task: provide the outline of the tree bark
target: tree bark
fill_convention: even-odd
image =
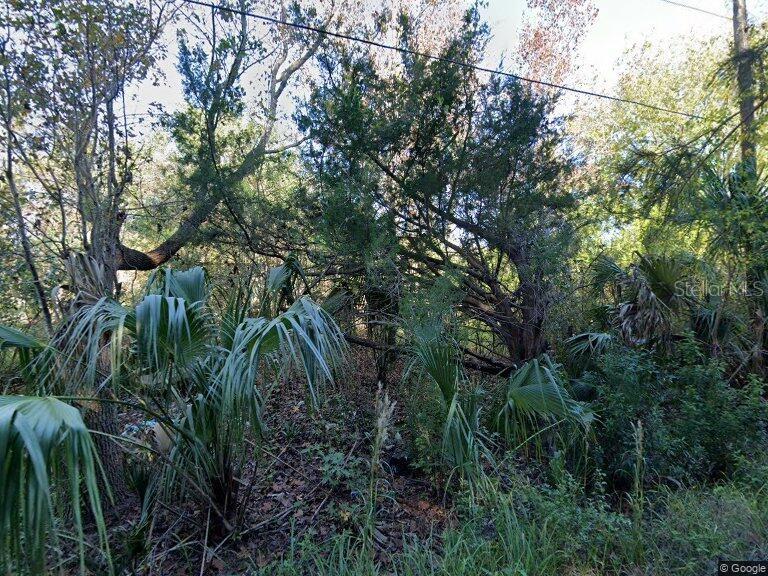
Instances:
[[[741,129],[741,168],[744,186],[749,194],[754,194],[758,174],[756,132],[754,123],[755,109],[754,78],[753,68],[754,56],[749,45],[749,25],[747,15],[746,0],[733,0],[734,55],[737,66],[737,80]],[[766,288],[763,284],[766,267],[760,246],[749,240],[749,259],[746,274],[750,300],[750,312],[752,328],[755,340],[755,355],[754,359],[755,369],[760,373],[765,373],[766,333],[766,325],[765,312],[759,300]]]
[[[101,433],[92,435],[93,441],[103,468],[109,492],[112,496],[111,502],[107,496],[107,487],[99,486],[102,497],[103,510],[110,512],[118,512],[131,498],[131,493],[126,481],[124,452],[114,439],[103,435],[120,436],[118,425],[116,405],[108,401],[103,401],[93,408],[86,408],[82,410],[86,426],[90,429]],[[98,396],[109,400],[103,390]]]
[[[200,227],[214,211],[218,205],[219,199],[213,198],[206,201],[201,201],[179,226],[175,232],[163,242],[153,249],[147,252],[136,250],[121,244],[118,253],[117,270],[131,270],[146,271],[155,269],[168,261],[195,236]]]
[[[735,59],[737,66],[737,79],[741,127],[741,147],[742,163],[746,172],[751,175],[757,175],[756,156],[756,144],[754,124],[755,102],[754,92],[753,61],[753,55],[749,47],[749,26],[747,17],[746,0],[733,0],[733,19]]]

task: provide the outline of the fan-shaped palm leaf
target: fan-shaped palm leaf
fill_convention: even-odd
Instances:
[[[628,271],[623,271],[616,263],[604,256],[597,259],[593,265],[593,272],[596,286],[602,290],[606,284],[611,284],[615,287],[616,301],[613,322],[620,329],[625,340],[634,344],[647,342],[655,338],[667,339],[672,328],[674,314],[687,310],[696,304],[696,299],[689,291],[688,281],[694,262],[691,257],[684,255],[673,256],[636,254],[638,263],[633,264]]]
[[[193,481],[198,493],[201,487],[226,527],[232,521],[231,512],[239,506],[239,473],[253,447],[244,440],[249,430],[259,439],[262,433],[262,395],[256,382],[261,362],[287,358],[303,368],[309,383],[311,402],[319,402],[316,388],[318,378],[332,378],[333,370],[340,359],[345,346],[343,334],[325,311],[306,297],[297,301],[286,311],[271,320],[264,318],[246,318],[235,328],[230,349],[209,347],[209,352],[188,375],[200,392],[188,402],[177,399],[183,416],[171,425],[177,432],[171,457],[175,467],[169,470],[167,489],[183,493]],[[179,477],[178,471],[185,471],[184,477]]]
[[[615,340],[612,334],[600,332],[588,332],[571,336],[565,342],[569,363],[574,366],[583,367],[589,363],[592,359],[603,354]]]
[[[41,350],[45,345],[41,342],[30,336],[14,328],[0,325],[0,349],[5,349],[10,348],[32,352]]]
[[[31,367],[32,361],[39,353],[45,349],[45,345],[34,338],[14,328],[0,325],[0,350],[13,350],[18,360],[18,368],[25,381],[34,384],[35,374]]]
[[[279,355],[288,358],[303,369],[308,381],[311,400],[316,406],[318,399],[316,386],[321,378],[332,380],[333,371],[340,361],[346,346],[343,334],[328,313],[306,296],[296,301],[289,309],[270,320],[263,318],[248,318],[235,331],[232,346],[233,354],[246,353],[241,351],[246,351],[249,355],[248,369],[255,374],[259,357]]]
[[[643,278],[650,288],[654,295],[668,307],[673,310],[680,310],[695,303],[694,297],[687,289],[687,283],[695,262],[691,256],[683,254],[674,256],[656,255],[645,255],[637,254],[638,260],[638,269],[643,273]]]
[[[32,364],[60,389],[95,389],[116,383],[122,372],[134,371],[167,383],[167,391],[177,398],[177,416],[171,418],[165,405],[154,411],[171,438],[171,461],[161,467],[167,494],[188,495],[188,486],[226,522],[229,512],[238,506],[239,477],[253,445],[246,442],[248,432],[259,438],[262,431],[262,395],[257,378],[266,361],[282,368],[286,358],[306,374],[313,406],[319,404],[318,383],[331,379],[346,346],[343,334],[328,313],[305,296],[274,317],[246,318],[247,302],[231,313],[225,330],[217,332],[207,305],[208,292],[202,268],[185,272],[160,271],[151,279],[147,295],[132,309],[107,298],[80,302],[70,319],[60,329],[50,345],[42,349]],[[5,345],[37,350],[35,341],[13,330],[0,333]],[[171,366],[174,376],[181,376],[171,381]],[[17,419],[21,427],[25,419]]]
[[[92,303],[81,305],[58,331],[47,348],[51,353],[41,355],[35,362],[34,368],[40,374],[41,380],[58,390],[67,392],[74,391],[81,393],[85,390],[92,391],[107,384],[118,376],[123,362],[123,339],[131,314],[131,310],[108,298],[101,298]]]
[[[458,384],[461,377],[461,373],[454,349],[448,343],[435,339],[424,340],[419,338],[414,348],[414,360],[418,365],[432,380],[438,387],[441,393],[443,401],[447,407],[452,403],[458,390]]]
[[[210,323],[204,309],[204,301],[191,302],[179,297],[150,294],[144,297],[136,307],[128,324],[136,339],[138,355],[142,366],[156,372],[162,372],[172,363],[182,368],[186,367],[196,358],[204,353],[211,338]]]
[[[195,267],[184,271],[168,268],[155,271],[150,278],[147,285],[147,294],[158,294],[163,296],[183,299],[191,305],[197,303],[207,301],[209,294],[204,269],[200,267]]]
[[[62,514],[57,515],[51,488],[53,482],[66,488],[71,521],[78,535],[81,569],[84,573],[83,528],[80,497],[87,492],[90,509],[95,519],[101,544],[108,558],[105,528],[101,511],[97,481],[97,457],[89,434],[77,409],[57,399],[48,397],[0,396],[0,523],[0,564],[10,567],[12,562],[17,563],[14,573],[44,573],[47,541],[56,540],[56,518],[63,518]]]
[[[293,295],[297,279],[302,279],[306,287],[308,284],[304,270],[296,256],[291,254],[284,261],[281,265],[271,268],[268,274],[265,285],[265,289],[261,305],[261,315],[274,316],[280,311],[282,305],[293,300]]]
[[[443,408],[444,420],[442,424],[441,455],[444,462],[452,473],[457,472],[461,477],[473,480],[480,471],[480,456],[484,454],[490,458],[480,426],[480,393],[476,391],[469,392],[462,389],[466,380],[458,361],[455,347],[438,337],[439,332],[432,326],[419,326],[416,330],[416,336],[413,348],[413,359],[404,376],[406,379],[414,371],[424,374],[435,384],[439,393],[439,401]]]
[[[600,294],[606,286],[610,284],[620,284],[627,279],[627,275],[621,267],[612,259],[605,255],[599,255],[591,265],[593,287]]]
[[[557,367],[545,354],[541,359],[533,359],[525,364],[510,376],[506,390],[505,401],[503,406],[496,416],[497,429],[510,441],[524,441],[536,425],[538,420],[549,422],[565,421],[587,427],[594,417],[586,405],[573,399],[563,387]]]

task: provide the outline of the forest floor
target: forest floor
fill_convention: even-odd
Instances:
[[[325,389],[321,413],[312,414],[307,405],[307,391],[304,383],[291,381],[273,391],[265,406],[267,428],[259,458],[247,464],[241,487],[250,491],[242,524],[235,538],[210,535],[206,544],[203,527],[208,523],[205,512],[193,507],[161,511],[155,518],[153,559],[145,573],[168,575],[205,574],[240,574],[264,567],[295,551],[300,543],[326,541],[345,532],[357,536],[364,530],[370,475],[370,462],[377,384],[373,382],[339,382]],[[434,481],[409,463],[404,441],[398,432],[384,448],[379,476],[375,527],[374,532],[376,562],[385,565],[393,555],[402,551],[404,542],[415,540],[436,542],[445,529],[457,525],[449,494],[437,488]],[[153,441],[152,423],[139,411],[121,413],[124,434]],[[121,508],[122,518],[139,517],[138,505]],[[396,404],[395,427],[405,419],[402,405]]]
[[[144,576],[297,576],[458,575],[499,574],[648,575],[673,573],[688,576],[714,572],[717,558],[758,559],[768,556],[768,460],[750,463],[747,477],[698,486],[654,486],[637,495],[595,484],[585,491],[583,478],[578,480],[560,468],[556,455],[542,461],[517,454],[485,472],[493,479],[491,491],[478,496],[439,475],[439,467],[432,467],[414,435],[429,407],[417,388],[401,386],[402,366],[393,367],[385,393],[397,403],[376,474],[375,521],[370,522],[371,464],[377,390],[374,365],[367,354],[356,350],[343,379],[324,387],[320,412],[308,410],[306,383],[290,376],[272,390],[263,407],[266,429],[260,451],[246,465],[240,483],[241,516],[236,529],[217,532],[205,506],[192,501],[166,507],[160,498],[151,518],[149,533],[137,534],[141,510],[136,502],[123,503],[108,519],[112,556],[116,574]],[[122,412],[123,434],[140,441],[154,442],[153,422],[139,410]],[[103,562],[92,561],[92,574],[105,574]]]

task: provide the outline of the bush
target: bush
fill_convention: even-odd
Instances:
[[[749,453],[763,440],[766,420],[765,402],[761,399],[759,382],[751,382],[739,388],[729,385],[720,362],[698,358],[698,364],[685,361],[668,366],[658,361],[650,353],[624,349],[605,354],[596,370],[582,377],[581,383],[594,388],[597,393],[596,410],[598,414],[596,460],[614,486],[623,489],[628,488],[634,474],[635,450],[632,425],[641,420],[645,431],[644,451],[646,482],[664,482],[692,484],[705,480],[729,478],[732,474],[741,455]]]
[[[675,431],[684,442],[689,462],[689,474],[698,479],[731,477],[740,456],[749,452],[763,436],[766,419],[765,404],[761,397],[761,385],[753,379],[741,388],[731,387],[724,377],[722,367],[717,363],[711,362],[703,365],[685,366],[675,372],[675,383],[678,387],[679,401]]]
[[[666,453],[673,449],[674,440],[667,428],[663,407],[667,402],[670,388],[648,354],[624,350],[619,353],[608,353],[602,359],[597,370],[582,377],[582,382],[592,386],[596,390],[597,399],[594,404],[598,419],[595,431],[597,437],[595,456],[598,467],[604,471],[610,484],[619,488],[629,488],[633,478],[635,461],[635,441],[633,435],[633,425],[639,420],[643,421],[645,433],[644,452],[647,477],[667,474],[670,460]]]

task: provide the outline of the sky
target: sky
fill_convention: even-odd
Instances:
[[[580,67],[565,83],[576,87],[611,94],[622,69],[619,61],[624,53],[633,46],[646,41],[654,44],[690,36],[705,38],[721,34],[732,35],[732,21],[678,6],[659,0],[592,0],[599,12],[592,26],[585,36],[576,59]],[[490,57],[497,64],[502,53],[514,48],[527,0],[490,0],[484,14],[491,27],[494,37],[489,47]],[[732,0],[678,0],[681,3],[726,16],[732,14]],[[748,15],[753,22],[758,23],[765,21],[768,11],[768,0],[747,0]]]
[[[599,12],[592,26],[585,36],[576,59],[580,68],[564,83],[580,88],[610,94],[621,72],[619,61],[624,53],[632,46],[647,40],[656,43],[691,35],[706,38],[716,34],[733,34],[731,21],[671,4],[662,0],[592,0]],[[489,46],[487,65],[497,67],[503,53],[509,53],[515,46],[527,0],[489,0],[483,14],[491,26],[493,38]],[[179,76],[175,68],[175,38],[169,37],[168,56],[162,67],[167,78],[160,86],[152,86],[147,83],[141,86],[131,107],[133,112],[145,113],[150,102],[159,102],[168,112],[177,109],[183,104]],[[678,0],[683,3],[723,15],[730,15],[732,8],[731,0]],[[757,23],[765,21],[768,14],[768,0],[747,0],[750,19]]]

